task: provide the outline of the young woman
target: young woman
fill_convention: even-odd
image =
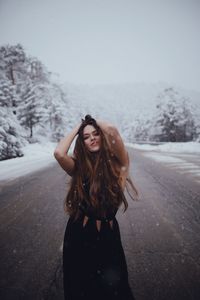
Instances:
[[[128,176],[129,158],[121,137],[117,129],[113,126],[105,122],[96,121],[88,114],[79,126],[74,128],[71,133],[59,142],[54,152],[54,155],[60,165],[71,177],[71,184],[65,202],[65,210],[69,217],[66,228],[64,237],[63,254],[63,277],[64,295],[66,300],[134,300],[128,281],[128,277],[127,266],[121,240],[118,222],[115,216],[119,207],[123,202],[126,211],[128,204],[123,192],[128,182],[135,194],[136,198],[138,193],[132,182]],[[77,135],[73,156],[68,155],[68,151],[72,142]]]

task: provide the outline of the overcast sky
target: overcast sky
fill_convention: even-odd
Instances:
[[[139,82],[154,82],[163,81],[176,84],[189,89],[200,90],[200,0],[87,0],[0,0],[0,45],[7,43],[12,44],[21,43],[29,54],[37,57],[47,66],[49,70],[60,74],[60,80],[75,83],[87,83],[91,84],[98,83]]]

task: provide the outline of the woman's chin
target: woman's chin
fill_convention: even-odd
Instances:
[[[100,148],[101,147],[95,147],[88,150],[91,152],[98,152]]]

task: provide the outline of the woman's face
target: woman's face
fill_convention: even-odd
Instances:
[[[83,135],[84,143],[87,149],[91,152],[95,152],[99,150],[101,145],[101,137],[100,135],[93,125],[86,125],[83,130]]]

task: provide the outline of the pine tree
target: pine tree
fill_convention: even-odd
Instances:
[[[16,82],[16,77],[18,72],[22,66],[25,61],[26,57],[23,47],[19,44],[15,45],[7,45],[0,47],[0,71],[2,71],[4,72],[7,79],[14,85]]]
[[[50,75],[51,73],[47,71],[47,70],[43,63],[35,57],[29,56],[27,59],[26,63],[27,65],[27,71],[29,79],[36,84],[47,84],[49,83]]]
[[[34,126],[41,122],[42,116],[42,109],[40,105],[40,98],[38,93],[37,86],[34,86],[32,82],[30,81],[24,86],[24,90],[21,96],[22,98],[21,104],[19,109],[18,111],[19,113],[18,118],[20,122],[20,124],[30,131],[30,138],[34,137],[33,136],[33,130]]]
[[[66,96],[62,90],[57,84],[53,84],[51,92],[52,101],[51,105],[49,109],[49,114],[50,126],[52,134],[51,135],[51,139],[54,143],[55,142],[59,141],[63,136],[67,126],[67,115],[64,114],[67,110],[67,101]]]
[[[169,89],[165,89],[163,93],[159,94],[158,98],[157,111],[156,115],[154,119],[154,126],[155,130],[152,134],[152,138],[158,141],[171,142],[183,142],[193,140],[195,132],[195,128],[194,119],[191,110],[190,105],[189,107],[190,100],[185,98],[181,96],[172,88],[167,88]]]
[[[12,103],[14,95],[13,87],[8,80],[0,80],[0,160],[12,158],[19,156],[23,156],[23,153],[21,149],[26,143],[25,139],[19,134],[23,134],[24,132],[23,128],[19,124],[16,116],[13,111]]]

